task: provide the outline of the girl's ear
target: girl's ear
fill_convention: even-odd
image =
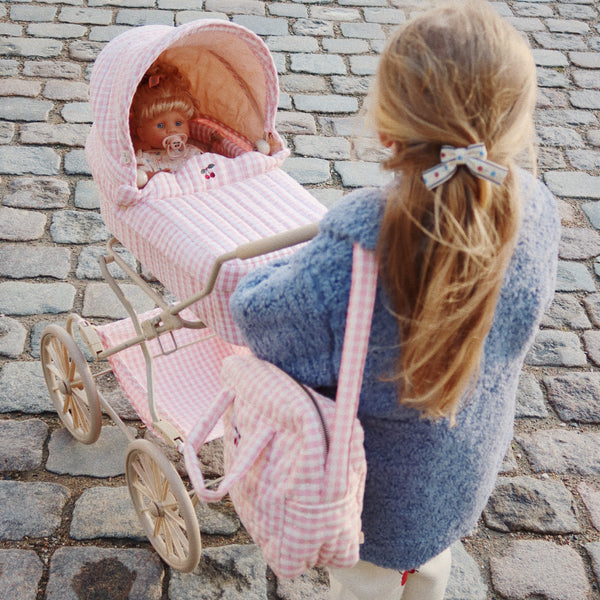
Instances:
[[[380,132],[378,132],[379,139],[382,145],[386,148],[390,148],[394,145],[394,141],[387,136],[387,135]]]

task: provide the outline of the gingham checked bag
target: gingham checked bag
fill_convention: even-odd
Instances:
[[[366,469],[362,427],[356,417],[377,281],[377,272],[375,254],[355,244],[351,288],[336,402],[300,384],[272,364],[251,356],[230,356],[225,359],[222,370],[224,388],[214,403],[192,430],[185,442],[184,455],[188,473],[198,496],[205,501],[218,501],[228,492],[242,522],[263,553],[268,564],[279,577],[292,578],[315,566],[350,567],[358,561],[361,536],[361,517]],[[214,490],[206,487],[196,455],[214,425],[223,414],[225,476]]]

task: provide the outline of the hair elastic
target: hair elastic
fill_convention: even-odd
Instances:
[[[427,188],[431,190],[444,183],[452,177],[459,165],[465,165],[473,175],[500,185],[508,173],[508,169],[491,161],[487,161],[487,151],[484,143],[471,144],[466,148],[457,148],[447,145],[442,146],[440,153],[441,163],[423,172],[422,178]]]

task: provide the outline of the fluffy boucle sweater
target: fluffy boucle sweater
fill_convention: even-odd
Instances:
[[[362,519],[365,539],[360,558],[384,567],[406,570],[419,566],[471,531],[493,490],[497,473],[512,437],[514,404],[520,371],[527,351],[533,341],[539,322],[553,295],[560,229],[555,202],[546,187],[523,172],[521,178],[523,213],[518,241],[504,280],[491,331],[485,341],[484,355],[474,394],[459,412],[452,428],[447,420],[432,421],[421,418],[417,411],[398,404],[396,385],[381,380],[381,375],[390,372],[398,359],[399,331],[384,290],[379,284],[358,415],[364,428],[367,463],[367,478]],[[298,380],[313,387],[334,386],[337,380],[349,292],[353,242],[372,250],[376,245],[384,204],[382,190],[366,189],[351,193],[336,204],[322,220],[318,236],[291,256],[249,274],[241,281],[231,299],[231,312],[254,354],[279,366]]]

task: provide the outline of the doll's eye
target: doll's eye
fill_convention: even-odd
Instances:
[[[162,129],[165,127],[164,123],[158,123],[157,126],[157,128]]]
[[[175,124],[177,127],[181,127],[183,124],[183,122],[181,121],[176,121]]]

